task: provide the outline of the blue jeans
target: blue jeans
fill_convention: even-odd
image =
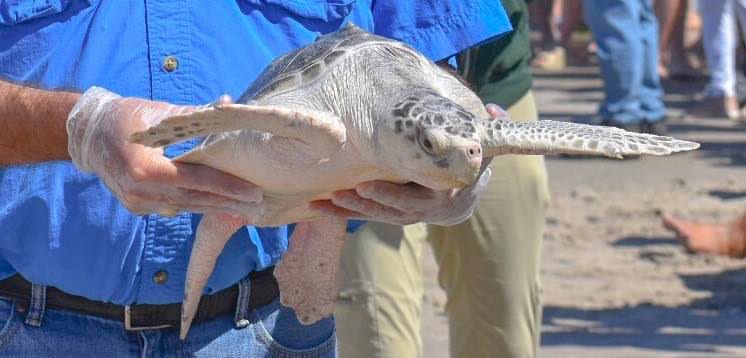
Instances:
[[[137,332],[124,331],[123,323],[87,315],[44,307],[45,290],[43,286],[34,286],[32,299],[27,307],[0,298],[0,357],[103,357],[107,358],[136,357],[269,357],[294,358],[337,357],[334,319],[328,318],[309,326],[303,326],[297,320],[292,310],[283,306],[276,299],[273,303],[248,311],[240,302],[245,302],[248,296],[248,279],[241,282],[239,305],[234,316],[226,316],[203,322],[192,327],[186,340],[180,342],[177,329],[148,330]]]
[[[601,117],[621,123],[655,122],[664,119],[666,112],[662,98],[663,93],[657,69],[658,63],[658,27],[651,0],[583,0],[586,22],[591,29],[598,46],[598,56],[601,66],[605,98],[599,110]]]

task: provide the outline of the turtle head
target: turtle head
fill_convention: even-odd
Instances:
[[[401,177],[408,178],[421,185],[434,189],[442,189],[462,187],[469,185],[477,178],[482,160],[482,150],[474,116],[462,107],[432,91],[423,91],[394,100],[381,115],[383,117],[379,124],[377,139],[380,154],[386,162],[397,163],[395,169]]]

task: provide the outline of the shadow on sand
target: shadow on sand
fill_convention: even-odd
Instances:
[[[685,285],[696,291],[706,291],[710,293],[710,297],[698,300],[686,306],[669,307],[645,304],[615,309],[593,310],[550,306],[544,308],[542,342],[544,346],[564,345],[599,346],[627,346],[648,349],[667,350],[687,352],[716,352],[725,347],[735,347],[746,348],[746,269],[739,269],[714,274],[680,275]],[[620,245],[639,245],[638,240],[629,240]]]
[[[669,306],[642,304],[610,309],[583,309],[571,307],[546,305],[543,312],[542,346],[632,347],[653,350],[702,353],[719,352],[729,348],[746,351],[746,267],[704,274],[679,274],[678,278],[691,290],[703,293],[703,297],[685,305]],[[746,166],[746,125],[736,126],[726,121],[704,119],[682,120],[706,84],[704,79],[683,82],[664,82],[665,101],[668,108],[679,114],[669,122],[670,134],[701,142],[703,147],[695,154],[717,165],[730,166]],[[602,92],[602,82],[597,79],[598,71],[591,68],[575,68],[570,71],[556,74],[536,72],[537,88],[542,90],[571,92],[570,96],[554,95],[563,103],[578,104],[577,110],[563,106],[561,110],[540,110],[542,119],[562,120],[583,123],[594,123],[595,109],[587,110],[587,104],[600,98],[595,91]],[[652,247],[658,245],[680,245],[677,240],[666,237],[643,238],[639,237],[625,237],[613,243],[614,247]],[[710,195],[725,200],[730,199],[737,200],[746,197],[743,191],[710,191]],[[738,96],[743,98],[746,91],[745,79],[739,74]],[[630,276],[627,285],[636,285],[635,277]]]

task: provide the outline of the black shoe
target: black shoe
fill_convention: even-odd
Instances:
[[[609,119],[604,119],[601,123],[601,125],[606,126],[614,127],[622,129],[626,131],[638,133],[643,133],[643,122],[627,123],[623,123],[619,122]]]
[[[652,122],[646,122],[643,129],[645,133],[661,136],[666,136],[668,131],[667,126],[664,119]]]

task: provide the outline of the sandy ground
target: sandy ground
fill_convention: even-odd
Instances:
[[[671,113],[671,135],[701,142],[703,147],[699,151],[662,158],[648,157],[623,161],[589,159],[547,158],[552,199],[543,246],[542,264],[544,315],[541,357],[746,357],[746,260],[688,254],[660,224],[659,212],[669,212],[704,220],[726,219],[746,210],[746,125],[736,126],[724,120],[681,118],[684,111],[704,83],[667,84],[666,101]],[[602,97],[601,83],[594,67],[574,67],[560,73],[537,73],[535,90],[542,118],[590,122]],[[435,281],[436,266],[428,253],[425,271],[427,285],[423,317],[425,357],[448,357],[447,318],[443,312],[445,297]]]

